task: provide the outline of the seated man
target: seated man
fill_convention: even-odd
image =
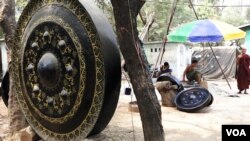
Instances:
[[[165,73],[167,73],[171,74],[172,73],[172,69],[170,69],[169,64],[168,62],[164,62],[164,64],[160,67],[160,71],[158,75],[158,78],[161,74]]]
[[[188,80],[189,81],[195,81],[199,84],[201,83],[201,79],[202,75],[199,71],[195,70],[196,65],[197,67],[198,61],[196,60],[192,60],[192,63],[186,67],[186,69],[184,71],[183,76],[183,80],[181,81],[185,81],[186,76]]]

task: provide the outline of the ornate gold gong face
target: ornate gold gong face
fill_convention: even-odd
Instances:
[[[23,77],[26,90],[28,98],[31,102],[32,106],[36,107],[37,111],[45,116],[54,117],[62,117],[66,115],[73,110],[76,110],[72,113],[76,113],[77,108],[73,107],[75,102],[78,106],[80,101],[76,98],[80,98],[81,94],[78,96],[79,89],[85,90],[78,83],[85,83],[86,75],[86,67],[85,59],[80,56],[86,56],[77,53],[79,52],[72,39],[73,35],[68,34],[68,32],[62,27],[58,24],[64,24],[62,23],[57,24],[52,22],[39,22],[38,26],[33,29],[26,43],[24,50],[22,65]],[[81,77],[82,81],[79,81]],[[79,56],[81,59],[79,61]],[[56,18],[53,20],[56,21]]]
[[[99,12],[92,2],[86,1],[56,0],[31,0],[23,12],[19,20],[15,38],[15,47],[13,51],[12,58],[13,62],[11,71],[15,72],[14,78],[14,82],[17,87],[17,95],[20,106],[28,122],[35,131],[45,140],[74,140],[98,133],[104,129],[110,120],[115,110],[118,101],[121,77],[120,60],[119,52],[117,48],[115,37],[111,27],[103,16]],[[94,10],[94,14],[90,14],[90,10]]]

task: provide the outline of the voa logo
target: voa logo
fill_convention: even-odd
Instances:
[[[233,135],[231,136],[246,136],[245,130],[243,129],[226,129],[227,135],[229,136]]]

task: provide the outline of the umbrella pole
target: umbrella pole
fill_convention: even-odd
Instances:
[[[210,43],[209,42],[209,46],[216,60],[216,61],[218,64],[220,68],[222,73],[223,73],[223,75],[226,80],[226,81],[228,84],[231,90],[231,87],[228,81],[226,75],[225,77],[224,71],[223,71],[219,62],[214,52]]]

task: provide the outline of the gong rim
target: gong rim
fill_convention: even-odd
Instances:
[[[210,97],[209,102],[207,106],[213,105],[212,104],[214,100],[214,98],[212,94],[210,92]]]
[[[13,60],[13,71],[20,73],[13,76],[17,83],[18,94],[17,95],[20,106],[27,120],[32,127],[43,139],[62,140],[70,140],[85,137],[93,130],[100,128],[104,128],[108,123],[112,116],[117,103],[118,97],[119,85],[112,89],[105,84],[113,84],[105,79],[110,77],[110,72],[106,72],[109,60],[103,53],[105,45],[98,35],[102,34],[96,28],[88,12],[82,4],[78,1],[70,2],[66,2],[58,0],[46,1],[34,0],[27,5],[21,16],[17,26],[14,52],[12,56]],[[60,32],[64,32],[68,40],[64,40],[64,42],[71,42],[70,45],[75,45],[70,47],[73,51],[69,54],[72,58],[64,62],[65,58],[63,53],[65,49],[60,49],[60,42],[57,38],[58,35],[52,35],[52,29],[55,34],[57,25]],[[99,121],[101,113],[105,113],[106,108],[102,107],[104,102],[110,105],[111,101],[105,100],[110,94],[106,92],[111,92],[114,97],[115,104],[111,108],[112,112],[108,114],[108,119]],[[63,99],[60,96],[68,92],[61,87],[65,87],[69,91],[77,91],[76,98],[70,97],[70,103],[75,103],[75,105],[67,107],[67,102],[54,102],[58,99]],[[68,71],[72,73],[72,69],[80,72],[80,76],[76,75],[68,80],[64,73]],[[56,105],[47,106],[56,103],[57,107],[62,103],[66,108],[61,108],[62,113],[54,114],[57,109],[53,109]],[[75,65],[67,66],[67,62],[74,60],[80,61]],[[56,42],[55,49],[51,49],[54,43],[46,37],[56,38]],[[69,16],[75,17],[65,22],[64,16],[67,17],[67,12]],[[61,10],[59,13],[63,11],[65,15],[56,14],[56,10]],[[73,25],[75,19],[80,26]],[[115,42],[110,42],[112,47],[116,46]],[[57,76],[50,75],[52,72],[56,72]],[[78,39],[85,35],[87,39]],[[39,102],[35,101],[34,99],[43,99]],[[99,132],[104,129],[99,129],[93,133]],[[90,47],[86,46],[86,42],[89,42]],[[43,102],[45,106],[37,105]],[[116,83],[120,80],[119,79],[114,79]],[[115,59],[120,59],[118,54]],[[38,39],[43,38],[42,43]],[[43,42],[47,42],[49,48]],[[64,83],[72,85],[64,86]],[[89,71],[94,68],[95,72]],[[100,125],[96,126],[97,120]],[[78,33],[85,30],[85,33]],[[36,56],[35,53],[42,54]],[[119,76],[119,72],[114,75]],[[79,85],[74,85],[79,81]],[[52,63],[47,60],[53,60]],[[93,83],[90,80],[94,78]],[[53,112],[49,113],[52,108]],[[37,37],[33,38],[37,33]],[[18,52],[22,52],[20,56]],[[30,52],[34,52],[31,56]],[[69,37],[73,38],[70,41]],[[86,51],[81,51],[86,48]],[[89,88],[94,86],[94,89]],[[81,111],[82,108],[86,111]],[[62,21],[66,23],[59,23]],[[49,30],[42,30],[47,28]],[[80,53],[87,53],[83,55]],[[32,55],[36,57],[31,58]],[[115,66],[117,71],[117,64]],[[73,84],[70,83],[72,79]],[[77,124],[73,123],[79,121]],[[76,58],[71,56],[77,56]]]

